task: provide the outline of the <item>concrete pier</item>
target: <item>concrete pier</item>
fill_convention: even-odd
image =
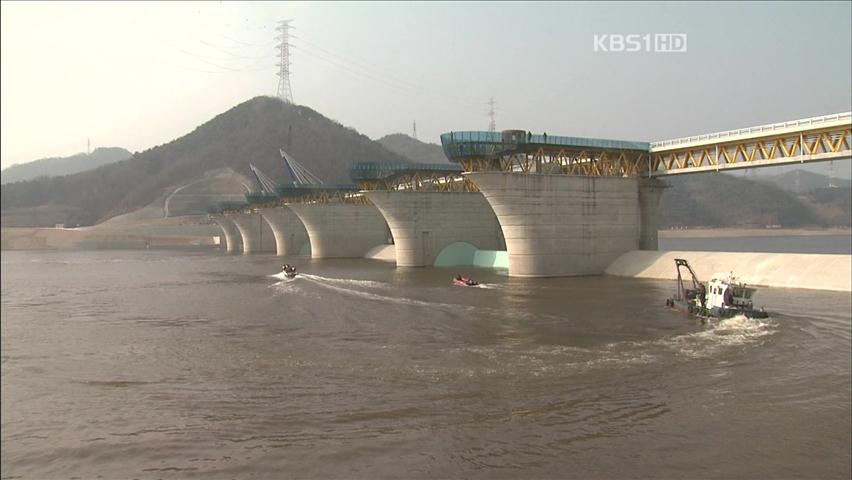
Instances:
[[[380,212],[373,205],[335,204],[289,204],[288,206],[301,220],[310,239],[312,258],[361,258],[371,249],[381,244],[387,244],[390,234],[386,223]]]
[[[403,267],[431,266],[440,252],[450,244],[461,241],[469,243],[481,250],[501,250],[505,248],[501,229],[496,216],[483,195],[477,192],[372,191],[364,193],[380,211],[392,233],[396,249],[396,265]]]
[[[253,213],[226,213],[225,216],[234,223],[240,234],[242,239],[243,253],[246,254],[268,251],[275,251],[275,247],[273,244],[274,235],[269,227],[259,214]]]
[[[638,197],[640,214],[640,230],[639,249],[655,251],[658,249],[658,208],[664,190],[670,186],[661,180],[654,178],[640,178],[639,183]]]
[[[639,248],[641,224],[639,201],[639,179],[632,177],[602,177],[491,172],[475,172],[468,175],[484,195],[497,217],[505,237],[510,276],[534,277],[591,275],[602,274],[610,263],[622,254]]]
[[[226,251],[229,253],[233,253],[242,251],[242,238],[240,233],[233,221],[223,215],[214,215],[210,217],[221,229],[224,235],[226,246]]]
[[[276,252],[278,256],[291,255],[298,255],[302,250],[306,243],[310,242],[306,229],[297,215],[291,211],[289,207],[281,207],[263,208],[259,210],[259,213],[268,224],[274,236],[276,244]]]

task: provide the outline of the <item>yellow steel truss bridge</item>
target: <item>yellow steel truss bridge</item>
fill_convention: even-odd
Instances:
[[[825,161],[852,159],[852,126],[849,112],[842,113],[683,138],[649,143],[575,137],[551,136],[516,130],[497,132],[452,132],[441,135],[442,146],[448,158],[459,163],[465,172],[488,171],[599,176],[638,176],[657,177],[669,175]]]

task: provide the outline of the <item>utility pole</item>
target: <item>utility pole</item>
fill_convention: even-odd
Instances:
[[[279,33],[275,39],[280,41],[276,47],[278,51],[278,64],[279,70],[278,74],[279,78],[277,96],[287,103],[293,104],[292,91],[290,81],[289,39],[289,24],[292,20],[281,20],[276,28]]]
[[[495,102],[494,97],[490,97],[488,104],[489,108],[488,116],[490,117],[489,127],[489,131],[492,132],[496,131],[495,109],[494,111]]]
[[[414,139],[417,139],[417,133],[416,124],[416,120],[414,120],[413,123],[413,135],[412,135]]]

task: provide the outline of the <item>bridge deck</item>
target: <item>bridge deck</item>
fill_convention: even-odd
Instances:
[[[475,131],[449,132],[441,135],[441,141],[445,155],[452,161],[476,157],[535,152],[554,153],[567,150],[576,151],[648,151],[650,144],[643,142],[563,136],[550,136],[545,133],[539,135],[519,130],[509,130],[501,132]]]
[[[450,163],[393,163],[371,162],[353,162],[347,165],[347,170],[352,180],[358,182],[366,180],[380,180],[417,173],[442,174],[446,175],[462,173],[462,168],[458,164]]]
[[[443,150],[449,159],[460,163],[466,171],[483,171],[492,170],[508,172],[604,176],[646,176],[651,177],[732,169],[764,167],[794,163],[817,162],[849,159],[852,145],[852,112],[835,114],[649,143],[561,136],[534,135],[520,130],[508,130],[500,132],[452,132],[441,135]]]
[[[727,143],[769,136],[778,136],[793,132],[802,132],[808,130],[848,126],[852,120],[852,111],[820,116],[743,128],[694,136],[650,142],[650,151],[655,152],[705,145],[714,145],[723,142]]]
[[[415,191],[463,191],[468,192],[477,191],[475,186],[467,179],[461,175],[464,171],[459,164],[451,163],[390,163],[368,162],[354,162],[346,166],[351,178],[358,183],[361,190],[370,191],[380,190],[385,191],[402,190]]]

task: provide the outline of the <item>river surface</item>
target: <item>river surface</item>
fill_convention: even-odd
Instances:
[[[755,299],[773,313],[768,320],[733,319],[705,324],[663,307],[672,282],[605,277],[518,280],[490,270],[471,270],[483,288],[452,287],[450,269],[396,269],[390,264],[367,260],[293,260],[304,274],[290,281],[274,277],[284,260],[269,255],[231,256],[220,253],[161,251],[104,251],[96,252],[2,252],[2,478],[584,478],[803,478],[848,479],[852,473],[852,323],[850,293],[764,288]]]

